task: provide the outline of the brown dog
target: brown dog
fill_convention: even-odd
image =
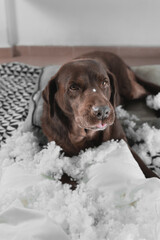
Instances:
[[[44,106],[42,120],[42,129],[49,142],[54,140],[60,146],[68,156],[77,155],[80,151],[90,147],[99,146],[102,142],[113,139],[123,139],[127,142],[125,134],[115,114],[115,107],[125,101],[141,98],[147,95],[149,92],[156,93],[160,90],[157,86],[148,83],[137,77],[127,65],[117,56],[108,52],[95,52],[86,54],[70,62],[63,65],[55,76],[52,78],[43,92]],[[136,154],[132,149],[131,151],[146,177],[151,177],[156,176],[152,171],[148,169],[140,158]]]

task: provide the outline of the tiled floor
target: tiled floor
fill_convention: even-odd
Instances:
[[[48,56],[50,57],[44,56],[40,57],[34,56],[20,56],[22,57],[6,58],[0,58],[0,64],[4,63],[13,62],[20,62],[36,66],[42,66],[58,64],[62,64],[72,59],[72,57],[66,56],[67,57],[59,56],[60,57]],[[134,57],[130,58],[124,58],[125,62],[130,66],[143,65],[160,64],[160,57],[158,58],[137,58]]]

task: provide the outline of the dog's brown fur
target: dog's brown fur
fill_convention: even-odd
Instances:
[[[154,93],[160,91],[154,84],[150,84],[137,77],[129,67],[125,64],[121,58],[109,52],[93,52],[79,57],[63,65],[55,76],[54,75],[43,92],[44,106],[42,120],[42,129],[49,141],[54,141],[61,146],[65,153],[69,156],[77,155],[80,151],[90,147],[98,146],[103,142],[113,139],[119,140],[123,139],[127,142],[125,134],[115,114],[115,107],[120,104],[127,101],[144,97],[148,94],[150,89]],[[130,150],[139,164],[146,177],[151,177],[156,176],[152,171],[148,169],[140,158],[136,154],[133,150]],[[101,107],[105,109],[105,113],[101,110],[98,112]]]

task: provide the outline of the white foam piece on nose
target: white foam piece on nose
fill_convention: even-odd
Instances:
[[[96,89],[94,88],[91,90],[94,92],[96,92]]]

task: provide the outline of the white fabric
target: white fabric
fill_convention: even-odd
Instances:
[[[54,223],[51,219],[47,217],[42,213],[38,211],[26,209],[24,208],[10,207],[10,208],[0,214],[0,239],[3,240],[67,240],[69,239],[62,229],[61,227]]]
[[[102,163],[98,163],[91,166],[87,169],[86,173],[88,180],[87,185],[90,187],[96,188],[103,191],[106,191],[106,188],[110,188],[112,191],[118,189],[127,185],[134,180],[143,179],[145,178],[144,175],[130,152],[126,143],[122,141],[117,148],[106,154],[107,150],[103,155],[102,159],[106,159],[107,160]]]

